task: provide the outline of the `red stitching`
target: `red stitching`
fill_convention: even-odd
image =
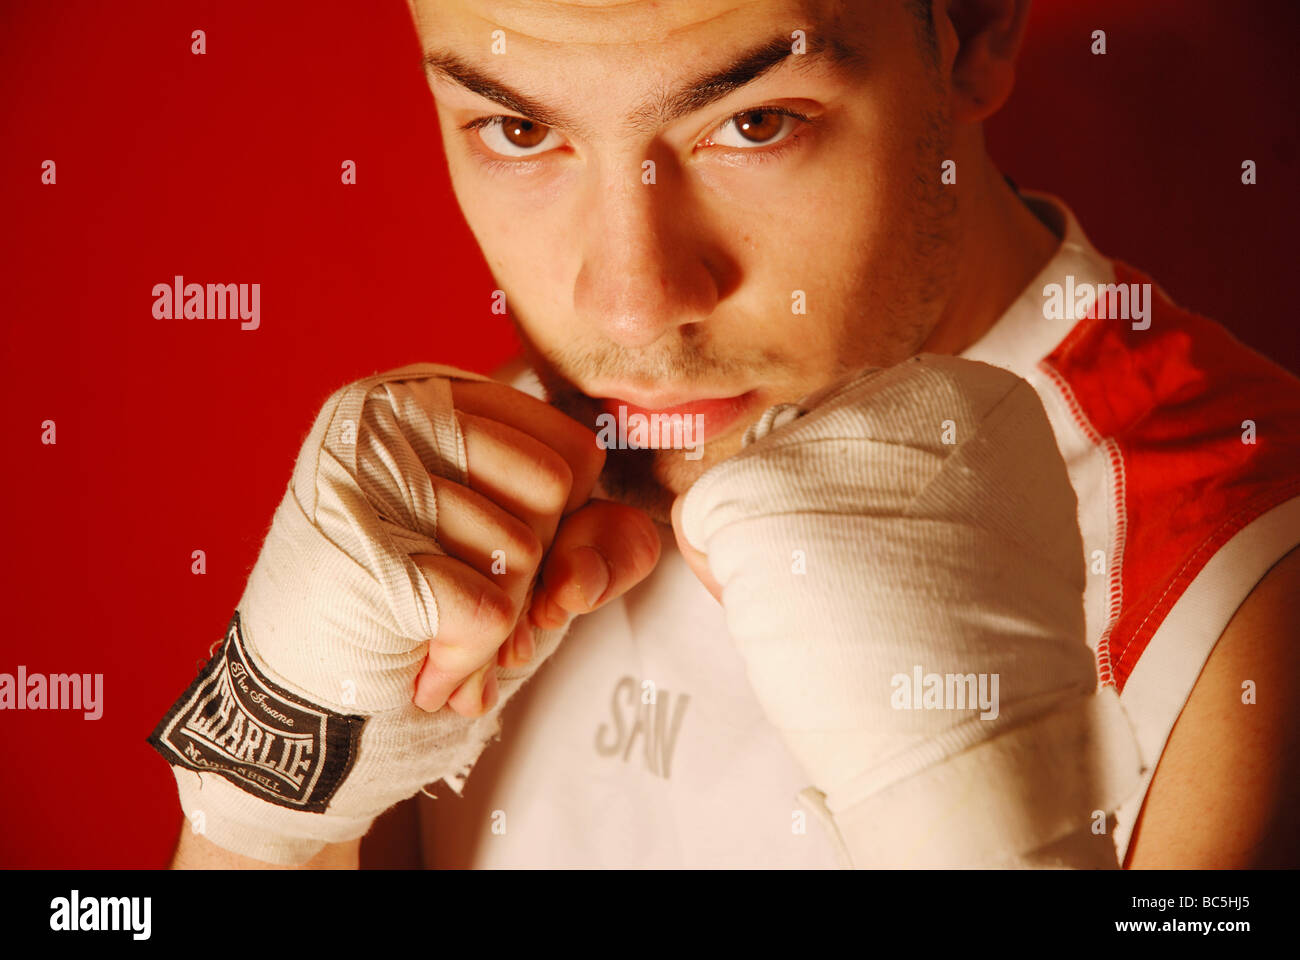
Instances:
[[[1054,384],[1064,400],[1075,421],[1093,447],[1100,450],[1106,458],[1116,521],[1107,580],[1107,620],[1098,640],[1096,655],[1099,685],[1104,686],[1115,683],[1110,646],[1111,635],[1122,613],[1123,599],[1122,567],[1127,535],[1126,482],[1122,453],[1117,442],[1111,438],[1103,438],[1087,418],[1067,381],[1045,358],[1038,363],[1038,367]]]

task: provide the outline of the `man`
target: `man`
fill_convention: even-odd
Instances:
[[[1048,453],[1063,460],[1078,503],[1078,541],[1057,537],[1086,568],[1082,611],[1101,693],[1120,695],[1145,771],[1117,797],[1081,781],[1074,798],[1096,800],[1101,822],[1058,824],[1014,847],[1020,865],[1099,866],[1095,838],[1124,866],[1242,867],[1297,864],[1295,726],[1285,709],[1300,679],[1293,625],[1300,614],[1300,483],[1295,470],[1300,384],[1207,322],[1176,309],[1143,275],[1098,255],[1062,203],[1016,191],[988,160],[979,125],[1009,97],[1027,3],[974,2],[572,4],[412,0],[457,197],[508,303],[549,403],[594,430],[619,413],[705,418],[700,444],[614,444],[596,459],[567,421],[441,368],[411,372],[437,381],[372,381],[328,405],[309,441],[348,467],[323,483],[301,456],[292,491],[315,517],[348,515],[360,493],[378,509],[356,528],[357,547],[338,559],[283,505],[239,611],[223,665],[242,653],[282,679],[286,711],[331,702],[317,747],[334,767],[286,751],[279,775],[318,771],[340,798],[253,799],[172,747],[184,806],[231,810],[227,834],[183,832],[176,865],[356,865],[359,829],[422,782],[414,759],[390,790],[377,756],[438,753],[465,798],[420,802],[426,863],[436,866],[836,866],[907,862],[929,822],[897,824],[913,846],[860,860],[887,842],[834,800],[854,779],[939,734],[913,727],[869,751],[855,740],[852,771],[782,722],[803,681],[754,663],[762,628],[825,579],[749,592],[765,615],[747,624],[734,604],[744,557],[702,532],[728,499],[715,478],[752,467],[763,441],[828,428],[816,404],[866,368],[906,379],[914,355],[956,355],[1013,372],[1037,392],[1058,449],[1025,444],[1025,471],[1049,473]],[[385,636],[438,637],[432,644],[378,648],[417,672],[415,706],[435,717],[491,717],[501,683],[512,695],[543,659],[554,659],[504,709],[501,743],[476,757],[496,726],[427,725],[409,736],[397,685],[366,682],[381,669],[342,640],[318,684],[291,623],[311,621],[317,607],[278,609],[305,579],[294,557],[317,550],[340,570],[385,536],[403,542],[431,588],[380,556],[352,613],[394,608]],[[436,451],[448,468],[426,492],[365,454],[373,448]],[[258,741],[182,698],[162,741],[187,714],[243,762],[255,757]],[[842,615],[843,592],[821,595],[832,632],[892,601],[887,590]],[[847,554],[831,564],[870,586],[925,564],[878,569]],[[970,787],[1011,795],[1037,771],[1023,769]],[[359,420],[368,432],[353,461],[334,426]],[[1036,696],[1066,702],[1066,659]],[[463,444],[415,425],[422,410],[432,423],[459,421]],[[832,530],[803,526],[822,558],[834,553]],[[924,359],[919,368],[958,380],[973,369]],[[234,692],[198,687],[223,721]],[[500,597],[488,587],[495,542],[502,544]],[[814,708],[835,684],[823,674],[809,680]],[[484,619],[499,621],[491,638],[464,639]],[[440,522],[423,530],[414,501],[427,503]],[[784,405],[804,426],[759,417]],[[769,532],[781,509],[744,518]],[[1004,862],[972,848],[962,865]],[[1034,820],[1038,801],[1011,810]],[[836,449],[862,438],[831,433]]]

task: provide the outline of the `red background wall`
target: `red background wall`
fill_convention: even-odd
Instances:
[[[181,821],[170,772],[144,739],[226,625],[315,410],[335,387],[372,371],[428,359],[486,371],[514,351],[508,324],[488,312],[491,281],[451,196],[414,34],[401,1],[6,3],[0,5],[0,187],[2,327],[4,625],[0,632],[0,671],[104,673],[105,712],[98,722],[62,711],[0,712],[0,866],[163,866]],[[1178,302],[1211,316],[1292,370],[1300,369],[1292,280],[1296,259],[1298,94],[1292,49],[1298,18],[1293,2],[1234,2],[1039,2],[1033,15],[1017,93],[988,130],[993,153],[1017,182],[1067,198],[1099,249],[1149,271]],[[199,282],[261,282],[262,328],[243,333],[236,321],[153,320],[151,286],[178,273]],[[1090,32],[1107,30],[1109,55],[1090,55]],[[1257,161],[1259,185],[1240,185],[1241,160]],[[342,160],[357,161],[358,186],[339,185]],[[207,55],[190,54],[190,32],[207,31]],[[57,421],[57,445],[40,444],[41,421]],[[40,164],[56,160],[58,185],[40,184]],[[207,551],[207,575],[190,573],[192,550]]]

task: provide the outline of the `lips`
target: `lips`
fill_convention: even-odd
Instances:
[[[653,424],[652,417],[670,418],[675,416],[684,419],[690,417],[692,423],[702,422],[702,427],[696,434],[696,442],[704,442],[725,432],[755,406],[758,399],[758,390],[753,390],[728,398],[703,398],[654,407],[642,406],[620,398],[600,397],[593,398],[601,411],[618,418],[622,407],[623,417],[630,418],[639,414]],[[696,416],[703,417],[702,421],[695,421]]]

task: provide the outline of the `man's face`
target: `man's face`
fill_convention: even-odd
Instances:
[[[601,413],[657,411],[704,418],[703,452],[678,449],[608,450],[605,491],[665,519],[670,502],[710,466],[738,452],[745,428],[774,403],[794,401],[866,365],[892,365],[918,350],[938,320],[953,284],[954,202],[938,178],[951,144],[943,90],[913,16],[899,0],[839,3],[784,0],[668,0],[618,3],[499,0],[412,0],[457,198],[508,304],[532,363],[556,406],[597,430]]]

